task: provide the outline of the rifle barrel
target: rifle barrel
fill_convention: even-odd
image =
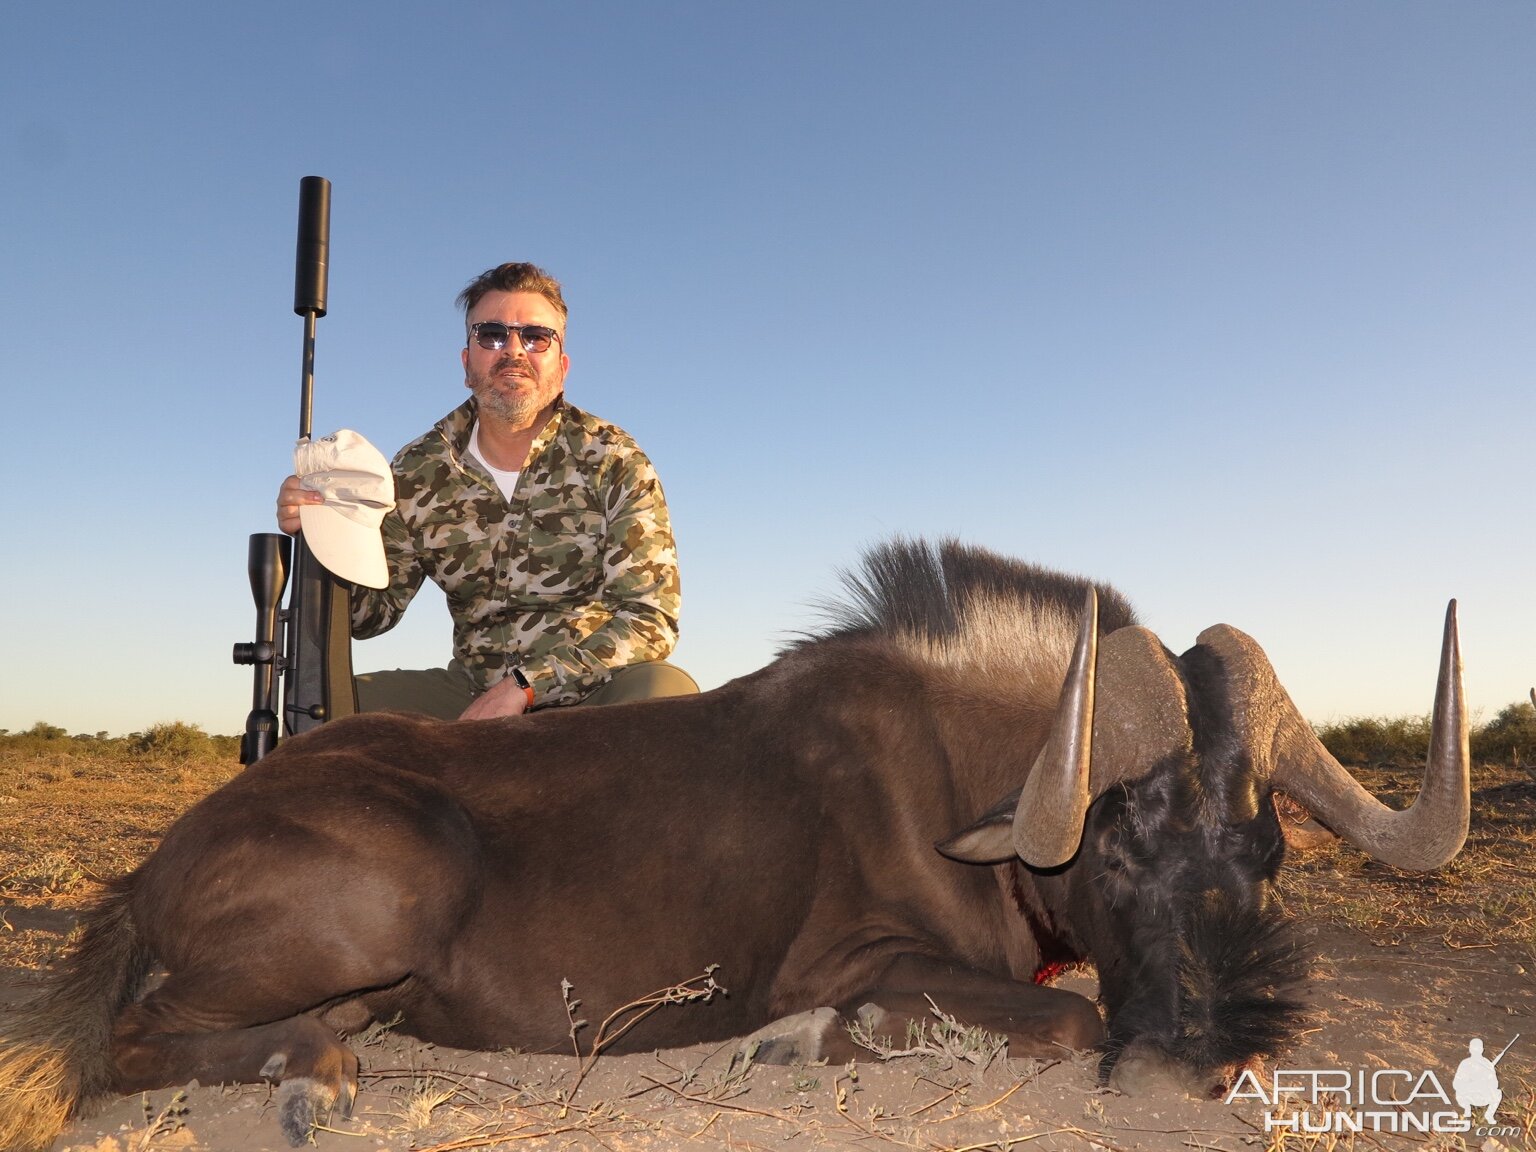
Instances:
[[[301,369],[301,391],[299,438],[311,436],[314,369],[315,320],[326,314],[327,305],[331,184],[324,177],[306,176],[301,179],[295,265],[294,311],[305,319],[305,325]]]
[[[299,316],[309,313],[324,317],[326,310],[329,254],[330,202],[331,184],[326,178],[307,175],[301,179],[299,214],[296,251],[294,310]]]
[[[1504,1047],[1491,1063],[1496,1066],[1516,1040],[1519,1040],[1521,1034],[1517,1033]]]

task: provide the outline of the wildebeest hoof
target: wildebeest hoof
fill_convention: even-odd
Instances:
[[[308,1143],[317,1122],[327,1119],[337,1099],[337,1092],[308,1077],[296,1077],[282,1082],[277,1093],[278,1118],[284,1136],[292,1147],[301,1147]],[[350,1100],[343,1107],[350,1111]]]
[[[1174,1059],[1162,1050],[1150,1045],[1132,1044],[1124,1050],[1114,1064],[1109,1079],[1109,1088],[1126,1095],[1143,1096],[1182,1094],[1194,1099],[1209,1099],[1220,1087],[1219,1078],[1201,1073]]]
[[[890,1013],[875,1003],[866,1003],[858,1008],[855,1013],[855,1017],[861,1029],[868,1033],[873,1033],[885,1024],[890,1017]]]
[[[743,1039],[737,1050],[737,1059],[748,1059],[762,1064],[785,1065],[812,1063],[823,1058],[827,1041],[843,1027],[841,1018],[834,1008],[820,1007],[774,1021]]]

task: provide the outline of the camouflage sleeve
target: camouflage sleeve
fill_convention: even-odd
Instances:
[[[635,446],[625,453],[616,453],[600,484],[608,522],[607,549],[603,556],[604,584],[601,596],[564,622],[569,639],[552,647],[522,665],[540,704],[573,704],[609,678],[613,668],[665,658],[677,643],[680,606],[680,585],[675,544],[662,488],[651,461]]]
[[[386,515],[381,527],[390,580],[384,590],[354,586],[351,601],[352,614],[351,629],[353,639],[365,639],[386,632],[398,623],[423,581],[424,572],[404,521],[396,509]]]

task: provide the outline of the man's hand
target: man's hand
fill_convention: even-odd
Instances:
[[[305,504],[324,504],[324,496],[320,493],[303,487],[300,478],[295,475],[291,475],[282,482],[277,502],[277,522],[280,530],[289,535],[297,534],[301,529],[300,507]]]
[[[527,710],[527,692],[509,676],[491,687],[471,703],[460,716],[461,720],[487,719],[521,714]]]

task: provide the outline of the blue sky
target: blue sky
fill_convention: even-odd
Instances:
[[[250,676],[228,654],[255,630],[244,566],[247,534],[267,530],[297,425],[300,321],[290,312],[298,178],[321,174],[334,182],[330,314],[319,323],[315,430],[356,427],[390,454],[462,400],[456,291],[489,264],[530,258],[563,279],[571,306],[569,395],[635,434],[659,467],[671,502],[684,570],[683,663],[708,687],[763,665],[865,546],[895,534],[953,536],[1116,584],[1175,651],[1218,620],[1253,633],[1310,719],[1428,711],[1444,602],[1460,598],[1469,694],[1486,719],[1536,682],[1530,449],[1536,269],[1536,7],[1526,3],[1216,3],[342,4],[8,5],[0,20],[0,346],[10,530],[0,571],[0,727],[124,732],[174,718],[236,733],[250,706]],[[450,641],[440,595],[423,593],[394,634],[355,647],[358,669],[444,664]]]

